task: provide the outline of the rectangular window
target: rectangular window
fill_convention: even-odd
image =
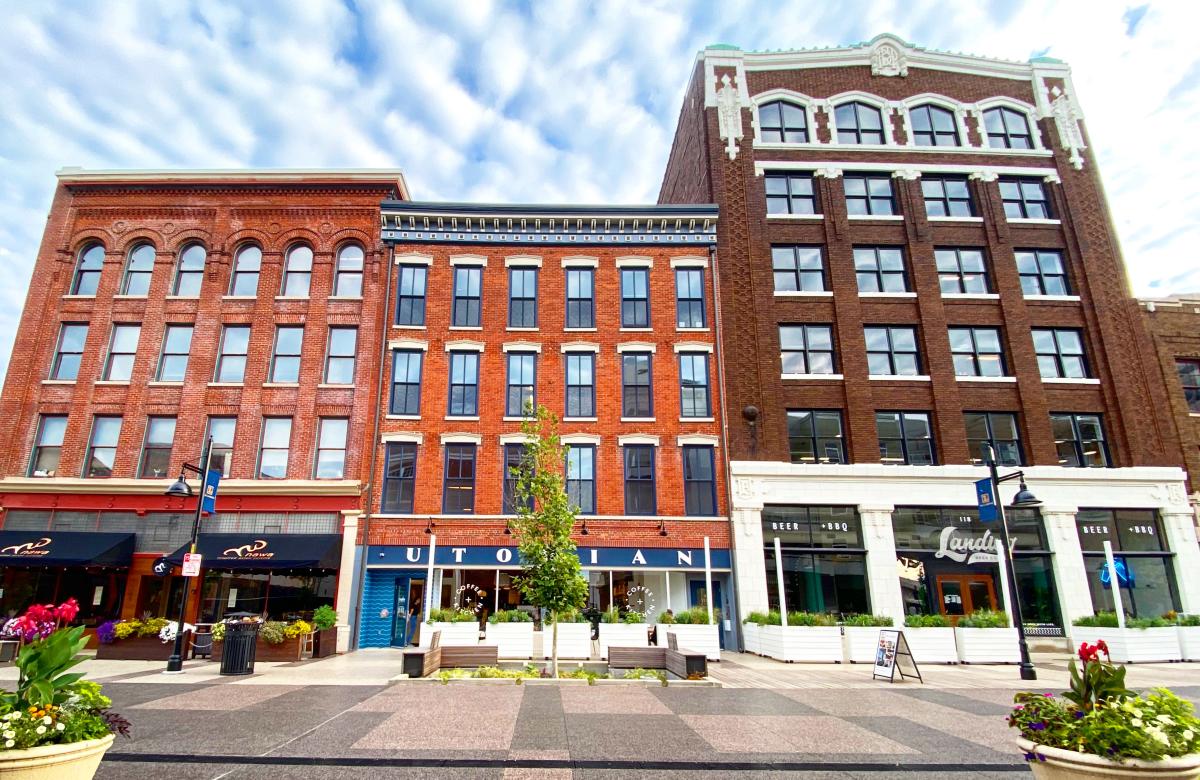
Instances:
[[[168,382],[182,382],[185,377],[188,363],[193,330],[193,325],[167,325],[165,330],[161,355],[156,380]]]
[[[474,514],[476,462],[476,444],[446,444],[446,456],[443,498],[443,514]]]
[[[594,311],[594,270],[590,268],[567,268],[566,273],[566,308],[565,327],[569,329],[595,328]]]
[[[389,414],[395,415],[420,416],[420,388],[424,353],[416,350],[395,350],[393,354],[392,388],[389,409]]]
[[[651,353],[625,353],[621,355],[622,361],[622,418],[653,418],[652,396]]]
[[[853,252],[859,293],[899,293],[908,292],[903,250],[898,247],[864,246],[855,246]]]
[[[176,426],[176,417],[149,417],[146,430],[138,476],[142,478],[161,478],[169,476],[169,468]]]
[[[1038,295],[1069,295],[1070,291],[1061,252],[1053,250],[1016,250],[1015,256],[1023,292],[1025,296]]]
[[[622,268],[620,272],[621,304],[621,328],[650,328],[648,286],[649,270],[645,268]]]
[[[396,325],[415,326],[423,326],[425,322],[425,311],[427,268],[423,266],[400,265],[399,270],[396,321]]]
[[[566,400],[565,417],[595,418],[595,355],[591,353],[567,353],[565,357],[566,373]]]
[[[1200,360],[1188,359],[1176,359],[1176,366],[1179,379],[1182,386],[1190,413],[1200,413]]]
[[[712,416],[709,382],[708,353],[680,353],[679,358],[681,393],[681,417],[690,418],[707,418]]]
[[[122,416],[95,416],[83,472],[83,477],[110,477],[112,474],[122,422]]]
[[[508,326],[514,328],[537,328],[537,270],[533,268],[517,268],[509,268],[509,315]]]
[[[109,350],[103,373],[103,379],[110,381],[130,381],[140,335],[141,326],[137,324],[121,324],[113,326]]]
[[[920,375],[921,368],[916,336],[916,329],[908,326],[868,326],[864,328],[868,359],[869,374],[877,376],[889,375],[910,376]]]
[[[258,479],[286,479],[292,426],[292,417],[264,417],[261,438],[257,475]]]
[[[1112,465],[1104,434],[1101,415],[1092,414],[1052,413],[1050,417],[1060,465],[1068,467],[1093,467],[1102,468]]]
[[[1127,617],[1155,618],[1180,609],[1173,558],[1164,539],[1161,520],[1156,510],[1134,509],[1081,509],[1076,516],[1078,538],[1082,549],[1093,609],[1097,612],[1114,610],[1113,577],[1108,568],[1103,543],[1109,541],[1113,550],[1116,585],[1120,588],[1122,604]]]
[[[53,477],[57,475],[67,422],[67,415],[42,415],[39,420],[34,447],[30,460],[29,475],[33,477]]]
[[[942,294],[988,294],[990,289],[983,252],[978,249],[946,248],[936,248],[935,253],[935,262],[939,277],[940,286]]]
[[[714,447],[686,445],[682,448],[685,501],[685,514],[689,516],[714,516],[716,512],[716,496],[714,458]]]
[[[510,417],[532,415],[536,404],[536,370],[535,363],[536,355],[532,353],[514,353],[507,353],[507,379],[505,415]]]
[[[454,268],[454,282],[452,308],[452,327],[479,327],[481,323],[481,298],[482,268],[477,266],[459,266]]]
[[[825,286],[822,249],[817,246],[771,246],[775,292],[803,291],[808,292],[824,292]]]
[[[976,213],[967,178],[963,177],[935,177],[923,176],[921,180],[922,191],[928,217],[974,217]]]
[[[704,328],[706,324],[703,282],[704,274],[702,268],[680,268],[675,270],[677,315],[677,328]]]
[[[1050,219],[1052,214],[1043,181],[1035,178],[1009,178],[1001,177],[998,182],[1005,212],[1007,219]]]
[[[343,479],[345,472],[348,423],[347,418],[321,418],[319,422],[316,457],[314,467],[314,478],[319,479]]]
[[[414,505],[417,445],[413,443],[394,443],[387,443],[381,509],[384,514],[412,514]]]
[[[828,463],[839,464],[846,463],[841,412],[836,410],[788,410],[787,415],[787,426],[791,463]]]
[[[310,289],[313,259],[313,252],[308,246],[299,245],[291,248],[287,253],[284,266],[281,295],[287,297],[308,297]]]
[[[240,383],[244,381],[249,339],[251,327],[247,325],[225,325],[223,329],[215,377],[215,381],[221,383]]]
[[[655,449],[653,445],[625,445],[623,449],[625,489],[625,514],[630,515],[652,515],[656,513],[655,486],[655,472],[654,463]]]
[[[855,507],[823,506],[765,506],[762,513],[762,530],[767,588],[767,604],[777,610],[781,603],[778,580],[775,575],[778,565],[783,569],[783,599],[789,609],[802,609],[833,614],[871,613],[866,561],[858,512]],[[782,560],[776,561],[774,541],[780,539]]]
[[[337,255],[334,284],[334,296],[348,298],[362,298],[362,293],[364,262],[364,251],[359,245],[349,244],[340,249]]]
[[[979,377],[998,377],[1006,375],[999,330],[995,328],[985,327],[950,327],[949,336],[956,376]]]
[[[206,440],[212,438],[209,468],[217,471],[224,476],[228,476],[234,443],[237,417],[208,417]]]
[[[936,465],[930,420],[930,415],[925,412],[876,412],[876,420],[881,462],[886,465]]]
[[[1074,329],[1032,329],[1032,335],[1041,375],[1043,379],[1060,378],[1085,378],[1089,376],[1087,365],[1084,355],[1081,331]]]
[[[848,215],[893,215],[897,213],[891,178],[886,175],[846,174],[843,180]]]
[[[353,385],[355,380],[357,340],[358,329],[354,327],[330,327],[329,331],[326,362],[323,381],[328,384]]]
[[[453,416],[478,416],[478,378],[479,356],[478,352],[449,352],[450,366],[449,378],[450,386],[448,415]]]
[[[812,174],[795,174],[767,173],[764,178],[768,214],[818,214]]]
[[[832,343],[832,327],[828,325],[779,325],[782,373],[786,375],[831,374],[835,372],[834,350]]]
[[[303,326],[277,326],[275,342],[270,368],[269,381],[273,383],[297,383],[299,379],[300,359],[302,348],[304,330]]]
[[[995,462],[1001,466],[1023,466],[1023,455],[1016,415],[1011,413],[981,412],[964,412],[964,417],[971,464],[980,465],[986,463],[986,451],[989,444],[995,454]]]
[[[60,330],[59,339],[51,369],[49,378],[55,380],[75,380],[78,374],[89,326],[85,323],[63,323]]]
[[[502,514],[518,514],[517,495],[517,486],[519,470],[525,458],[525,444],[504,444],[504,475],[502,495]],[[527,508],[532,506],[532,500],[527,496],[525,503]]]
[[[579,514],[596,514],[595,497],[596,493],[595,474],[595,447],[591,445],[568,445],[566,456],[566,488],[569,501],[576,507]]]

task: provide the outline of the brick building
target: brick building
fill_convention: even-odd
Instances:
[[[378,427],[364,437],[379,446],[367,492],[372,503],[363,521],[366,549],[360,645],[406,644],[430,608],[462,606],[484,614],[522,602],[510,578],[518,566],[513,537],[505,532],[515,512],[505,477],[522,450],[521,421],[528,404],[543,405],[560,418],[568,490],[581,511],[575,534],[594,607],[626,606],[659,612],[707,603],[706,556],[714,604],[733,622],[719,374],[720,363],[713,272],[717,214],[712,206],[574,207],[384,202],[382,235],[394,262]]]
[[[1050,58],[1011,62],[930,51],[885,34],[848,48],[755,53],[718,45],[698,55],[660,192],[660,203],[712,202],[720,206],[718,310],[722,311],[735,568],[740,611],[781,607],[780,582],[788,609],[886,614],[941,613],[953,616],[1005,603],[988,527],[978,521],[972,482],[984,477],[983,449],[993,446],[1005,473],[1020,465],[1042,508],[1011,512],[1019,592],[1030,629],[1055,636],[1076,617],[1113,606],[1101,542],[1113,542],[1126,609],[1144,616],[1179,608],[1200,612],[1200,580],[1183,575],[1200,565],[1196,536],[1165,392],[1125,274],[1068,66]]]
[[[374,414],[370,395],[354,389],[369,386],[377,374],[380,332],[388,266],[378,236],[379,201],[408,197],[403,178],[395,171],[293,171],[99,172],[61,170],[0,403],[0,567],[4,573],[2,609],[10,613],[30,603],[77,597],[90,624],[116,617],[177,615],[183,577],[155,575],[156,561],[178,558],[190,534],[194,502],[163,495],[184,464],[198,461],[206,434],[214,440],[212,463],[223,471],[217,513],[204,519],[200,547],[206,571],[194,583],[192,620],[213,620],[226,611],[247,610],[279,618],[309,612],[319,603],[336,603],[343,618],[349,614],[349,582],[361,488],[370,452],[354,432],[366,428]],[[246,544],[261,552],[252,564],[238,555]]]

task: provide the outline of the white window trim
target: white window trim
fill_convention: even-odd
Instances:
[[[1023,300],[1038,302],[1078,302],[1082,299],[1077,295],[1025,295]]]
[[[696,267],[708,269],[709,265],[709,261],[707,257],[693,256],[687,256],[685,257],[675,257],[670,259],[670,266],[672,269],[679,268],[694,268]]]
[[[808,144],[798,144],[783,142],[771,142],[772,146],[777,145],[783,148],[811,145],[820,145],[816,131],[816,111],[819,101],[803,93],[781,88],[776,88],[754,95],[751,99],[753,137],[754,147],[765,143],[761,139],[760,107],[764,104],[780,100],[791,103],[805,112],[807,127],[807,133],[810,140]]]
[[[595,417],[576,417],[564,416],[561,421],[564,422],[597,422],[599,418]]]
[[[414,443],[418,445],[423,444],[423,433],[419,432],[394,432],[382,434],[381,439],[381,443],[390,443],[394,442],[405,443]]]
[[[480,417],[477,415],[473,416],[451,415],[446,415],[443,419],[447,421],[479,421]]]
[[[961,223],[981,223],[984,221],[982,217],[974,216],[970,217],[956,216],[927,216],[928,222]]]
[[[444,347],[446,352],[457,351],[475,351],[481,353],[485,351],[485,344],[482,342],[467,340],[453,340],[445,342]]]
[[[858,90],[852,90],[835,95],[820,101],[820,106],[826,114],[831,143],[838,143],[838,132],[836,124],[836,109],[839,105],[854,101],[861,102],[879,109],[881,115],[884,143],[880,144],[843,145],[851,148],[867,150],[905,148],[898,144],[894,136],[894,131],[890,118],[897,105],[886,99],[873,94]]]
[[[634,255],[636,256],[625,256],[617,257],[614,265],[618,268],[653,268],[653,259],[648,256]]]
[[[599,353],[600,347],[598,343],[575,341],[577,342],[565,342],[560,345],[561,352],[565,354],[582,352]]]
[[[858,292],[859,298],[894,298],[909,299],[917,297],[917,293],[909,291],[910,292]]]
[[[652,354],[656,352],[656,344],[645,342],[624,342],[616,345],[616,350],[618,354],[629,352],[648,352]]]
[[[1001,297],[996,293],[986,293],[982,294],[974,293],[942,293],[942,298],[952,300],[997,300]]]
[[[710,446],[714,448],[719,448],[719,437],[714,435],[702,434],[690,434],[677,436],[677,446],[682,448],[684,446]]]
[[[394,261],[395,265],[420,265],[431,266],[433,262],[433,255],[411,252],[396,255]]]
[[[1061,220],[1057,219],[1029,218],[1005,218],[1009,224],[1022,225],[1061,225]]]
[[[597,268],[599,263],[597,257],[583,256],[567,256],[560,261],[563,268],[579,268],[584,267]]]
[[[576,433],[572,434],[560,435],[560,443],[567,445],[588,445],[599,446],[602,438],[599,434]]]
[[[625,423],[636,423],[655,422],[657,417],[623,417],[620,418],[620,422]]]
[[[526,444],[530,439],[530,437],[523,433],[508,433],[499,435],[499,442],[502,447],[509,444]]]
[[[526,255],[514,255],[505,257],[505,267],[531,267],[542,268],[542,259],[540,256]]]
[[[679,422],[684,423],[710,423],[715,421],[715,418],[711,417],[684,417],[680,416]]]
[[[988,153],[1035,152],[1045,154],[1052,154],[1052,150],[1047,149],[1043,142],[1040,127],[1037,121],[1038,111],[1035,106],[1013,98],[1001,96],[995,96],[977,102],[967,108],[975,115],[983,144],[982,148]],[[983,117],[985,111],[997,107],[1007,107],[1023,113],[1030,131],[1034,148],[1030,150],[1014,150],[989,147],[986,128]]]
[[[806,374],[784,373],[780,375],[782,380],[844,380],[844,375],[840,373],[832,374]]]
[[[428,351],[428,342],[423,340],[409,339],[393,339],[388,342],[389,350],[411,350]]]
[[[440,442],[443,444],[469,444],[482,445],[482,436],[479,434],[475,434],[463,432],[455,432],[453,433],[444,433],[440,435]]]
[[[832,297],[832,291],[774,291],[774,297]]]
[[[1096,378],[1042,378],[1042,382],[1046,384],[1081,385],[1100,385],[1100,379]]]
[[[922,382],[930,382],[932,378],[928,375],[892,375],[869,375],[867,379],[875,381],[899,381]]]
[[[856,171],[890,173],[898,171],[916,171],[920,173],[967,175],[989,181],[1000,176],[1037,177],[1051,183],[1061,181],[1057,169],[1044,167],[933,163],[865,161],[823,161],[818,163],[789,160],[754,160],[755,176],[761,176],[768,172],[801,171],[814,171],[814,175],[824,175],[822,171],[836,175],[843,171]],[[927,149],[945,152],[946,147],[899,147],[906,151]],[[971,149],[970,153],[979,154],[979,150]]]
[[[686,352],[693,353],[699,352],[712,353],[714,349],[712,343],[696,342],[677,342],[673,345],[675,354]]]
[[[482,331],[484,327],[480,326],[449,326],[447,330],[454,331]]]
[[[825,215],[822,213],[818,214],[767,214],[767,220],[823,220]]]
[[[526,353],[531,352],[540,354],[543,346],[539,343],[522,341],[516,342],[505,342],[502,346],[502,352],[506,353],[513,352],[519,352]]]
[[[244,382],[210,382],[206,384],[207,387],[226,388],[237,388],[244,387]]]
[[[384,419],[393,420],[420,420],[422,416],[418,415],[397,415],[387,414]]]
[[[952,149],[976,149],[981,148],[971,144],[966,124],[966,115],[971,106],[936,93],[923,93],[899,101],[899,108],[905,133],[908,140],[906,146],[915,148]],[[918,146],[915,142],[911,119],[911,110],[925,105],[931,105],[948,110],[952,113],[960,143],[952,147],[938,146],[928,147]]]
[[[890,221],[901,221],[904,219],[904,215],[847,215],[847,219],[850,221],[865,221],[869,220]]]
[[[462,255],[451,255],[449,258],[449,264],[452,266],[464,265],[465,266],[476,266],[487,267],[488,259],[486,256],[474,254],[464,254]]]
[[[655,435],[639,434],[618,435],[618,446],[637,445],[651,445],[656,447],[660,446],[660,437]]]
[[[1015,376],[1001,376],[997,377],[981,376],[956,376],[956,381],[967,382],[992,383],[1015,383],[1017,380]]]

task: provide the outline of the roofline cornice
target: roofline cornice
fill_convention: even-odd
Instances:
[[[65,185],[216,185],[220,186],[261,185],[284,187],[291,185],[309,186],[332,185],[390,185],[396,187],[401,199],[408,200],[409,193],[403,172],[397,169],[316,169],[297,168],[293,169],[196,169],[88,170],[77,167],[64,167],[56,172],[57,179]]]

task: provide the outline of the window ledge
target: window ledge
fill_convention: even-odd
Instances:
[[[812,220],[819,221],[824,219],[824,214],[788,214],[776,213],[767,215],[768,220],[776,219],[785,220]]]
[[[680,417],[679,420],[682,423],[710,423],[716,420],[712,417]]]
[[[984,218],[976,216],[969,217],[955,216],[930,216],[926,219],[930,222],[945,222],[982,223]]]
[[[1017,380],[1015,376],[956,376],[956,380],[962,382],[1002,383],[1015,383]]]
[[[147,295],[118,294],[117,294],[113,296],[113,300],[147,300],[149,296]]]
[[[598,422],[598,417],[563,417],[561,422]]]
[[[618,329],[621,332],[654,332],[654,329],[649,327],[622,327]]]
[[[999,300],[999,294],[993,293],[978,294],[958,293],[942,293],[942,298],[952,300]]]
[[[221,300],[234,301],[250,301],[257,300],[258,296],[256,295],[247,296],[241,295],[223,295]]]
[[[913,292],[859,292],[859,298],[894,298],[898,299],[909,298],[917,298],[917,293]]]
[[[328,300],[341,301],[362,301],[364,297],[360,296],[328,296]]]
[[[1189,417],[1200,417],[1200,413],[1193,412],[1189,412]]]
[[[476,415],[477,416],[456,416],[448,415],[443,418],[447,421],[479,421],[480,417]]]
[[[522,422],[531,421],[535,419],[534,417],[518,416],[509,415],[505,415],[502,419],[502,421],[507,422]]]
[[[148,386],[163,386],[180,387],[185,383],[182,381],[176,381],[154,380],[147,382]]]
[[[1008,218],[1007,221],[1010,224],[1025,225],[1060,225],[1062,220],[1056,219],[1026,218],[1019,219],[1014,218]]]
[[[227,388],[239,388],[244,387],[244,382],[209,382],[206,387]]]
[[[267,388],[299,388],[299,382],[264,382],[262,387]]]
[[[522,327],[508,326],[504,329],[507,331],[514,332],[536,332],[541,329],[538,327]]]
[[[905,217],[902,215],[847,215],[849,221],[855,221],[872,220],[891,221],[902,221]]]
[[[456,331],[482,331],[484,327],[480,326],[450,326],[447,330]]]
[[[182,300],[199,301],[201,296],[190,296],[170,295],[165,296],[165,300]]]
[[[40,384],[47,385],[75,385],[77,380],[57,379],[43,379]]]
[[[774,297],[832,297],[833,293],[830,291],[777,291],[774,292]]]
[[[398,329],[421,330],[426,330],[428,326],[422,325],[398,324],[392,324],[392,328]]]
[[[1043,378],[1042,381],[1047,384],[1064,384],[1087,385],[1099,385],[1101,381],[1097,378]]]
[[[61,297],[64,299],[80,299],[78,300],[91,299],[93,300],[97,297],[94,295],[65,294]]]
[[[1078,302],[1082,299],[1077,295],[1025,295],[1023,300],[1035,302]]]
[[[126,386],[130,385],[130,380],[97,380],[94,384],[97,386]]]
[[[928,375],[869,375],[868,380],[889,381],[931,382],[931,377]]]
[[[389,414],[385,416],[385,419],[392,420],[420,420],[422,416],[418,415],[397,415]]]
[[[800,380],[804,381],[813,380],[832,380],[839,381],[845,379],[842,373],[831,374],[793,374],[785,373],[780,375],[782,380]]]
[[[625,423],[627,422],[632,423],[653,422],[657,421],[655,417],[621,417],[619,422]]]
[[[357,386],[353,383],[320,383],[316,386],[320,389],[351,389]]]
[[[696,328],[685,328],[677,327],[676,331],[680,333],[701,333],[710,332],[710,328],[706,327]]]
[[[307,301],[311,300],[310,296],[288,296],[278,295],[273,297],[275,301]]]
[[[595,332],[598,330],[596,327],[584,328],[580,328],[564,327],[564,332]]]

